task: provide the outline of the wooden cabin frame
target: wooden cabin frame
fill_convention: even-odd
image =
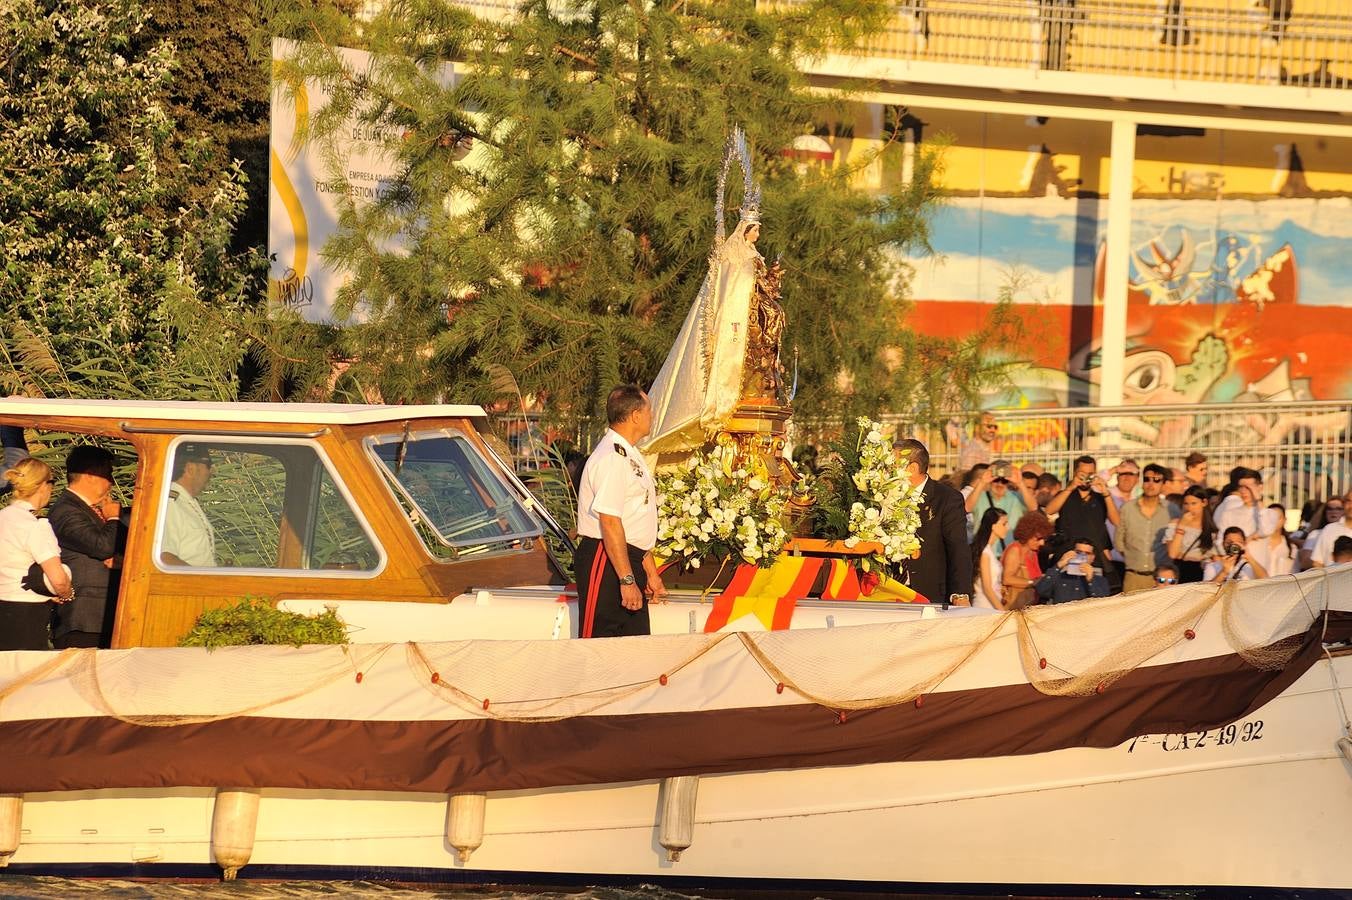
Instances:
[[[539,535],[524,542],[524,547],[458,559],[439,559],[429,551],[364,445],[368,437],[400,431],[454,428],[472,444],[487,466],[506,484],[511,477],[488,447],[477,427],[486,414],[477,406],[377,406],[316,404],[141,402],[0,398],[0,423],[46,432],[66,432],[126,440],[137,452],[135,492],[113,636],[113,647],[174,646],[204,610],[235,604],[244,596],[263,597],[274,603],[291,599],[379,600],[445,604],[474,587],[558,584],[567,580]],[[170,476],[168,465],[171,448],[181,436],[200,440],[254,438],[313,443],[328,462],[384,557],[379,566],[368,572],[282,569],[276,573],[216,567],[199,571],[163,565],[152,558]],[[298,559],[299,547],[293,514],[311,485],[288,482],[280,525],[279,562]]]

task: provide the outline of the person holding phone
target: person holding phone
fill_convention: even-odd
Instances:
[[[1052,593],[1048,602],[1058,603],[1093,597],[1105,597],[1112,592],[1101,565],[1095,565],[1097,558],[1093,541],[1081,536],[1074,539],[1072,548],[1061,554],[1051,572],[1053,582]]]
[[[62,562],[70,568],[76,593],[74,602],[57,607],[52,637],[55,649],[102,647],[110,646],[115,605],[121,575],[127,532],[122,520],[122,507],[110,496],[114,485],[114,455],[106,449],[88,445],[72,448],[66,459],[67,488],[51,505],[49,520],[61,548]]]

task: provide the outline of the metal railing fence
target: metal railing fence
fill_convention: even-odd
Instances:
[[[1227,83],[1286,84],[1320,88],[1352,87],[1352,70],[1332,71],[1352,61],[1352,6],[1344,0],[982,0],[899,0],[895,17],[882,33],[871,38],[855,53],[924,61]],[[793,6],[805,0],[767,0],[766,5]]]
[[[1289,85],[1333,89],[1352,88],[1352,5],[1345,0],[898,0],[895,15],[886,27],[853,52],[858,55],[948,63],[1226,83]],[[452,0],[485,20],[503,21],[516,15],[519,0]],[[759,0],[759,5],[771,9],[801,5],[808,0]]]
[[[1214,488],[1223,485],[1231,468],[1243,465],[1263,473],[1266,499],[1296,510],[1309,499],[1321,500],[1352,487],[1352,401],[1286,402],[1272,402],[1107,408],[1091,407],[992,411],[1000,430],[991,448],[993,459],[1005,459],[1016,465],[1033,461],[1065,481],[1075,457],[1092,454],[1102,469],[1128,457],[1142,466],[1152,462],[1171,468],[1183,468],[1185,457],[1194,450],[1207,456],[1210,468],[1209,482]],[[969,439],[977,414],[965,414],[938,426],[915,426],[903,416],[883,417],[902,434],[913,433],[930,448],[932,469],[940,474],[956,471],[962,442]]]
[[[1211,486],[1223,486],[1232,467],[1245,466],[1263,472],[1267,499],[1297,510],[1309,499],[1321,500],[1352,487],[1352,402],[1342,401],[1237,403],[1157,406],[1048,408],[992,411],[1000,428],[991,450],[993,459],[1005,459],[1018,466],[1032,461],[1065,481],[1075,458],[1088,454],[1105,469],[1125,458],[1182,469],[1187,455],[1196,450],[1209,458]],[[519,472],[554,464],[543,449],[560,441],[586,455],[604,428],[584,424],[564,432],[543,428],[539,414],[494,416],[492,430],[503,439]],[[932,469],[938,476],[956,472],[962,442],[969,439],[978,413],[960,413],[941,424],[918,424],[903,414],[880,417],[898,434],[918,437],[930,448]],[[824,444],[841,425],[804,423],[797,436],[799,444]]]

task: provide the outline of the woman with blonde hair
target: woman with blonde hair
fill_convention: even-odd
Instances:
[[[35,564],[43,575],[57,602],[68,602],[74,595],[69,571],[61,564],[59,546],[50,524],[36,514],[50,502],[54,483],[52,469],[44,463],[30,456],[4,472],[4,478],[12,487],[12,500],[0,513],[0,650],[47,650],[50,618],[49,597],[24,585]]]

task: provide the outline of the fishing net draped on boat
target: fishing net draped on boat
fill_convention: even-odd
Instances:
[[[697,706],[751,706],[809,702],[840,711],[901,704],[935,691],[1026,682],[1045,695],[1092,695],[1140,666],[1235,654],[1257,669],[1280,669],[1289,662],[1326,609],[1352,610],[1352,567],[1225,585],[1196,584],[1000,614],[952,616],[875,625],[761,633],[686,634],[582,641],[471,641],[292,648],[154,649],[13,654],[0,661],[0,720],[36,718],[41,689],[57,690],[74,715],[107,716],[140,725],[172,726],[254,715],[395,720],[436,718],[549,721],[597,713],[640,714]]]

